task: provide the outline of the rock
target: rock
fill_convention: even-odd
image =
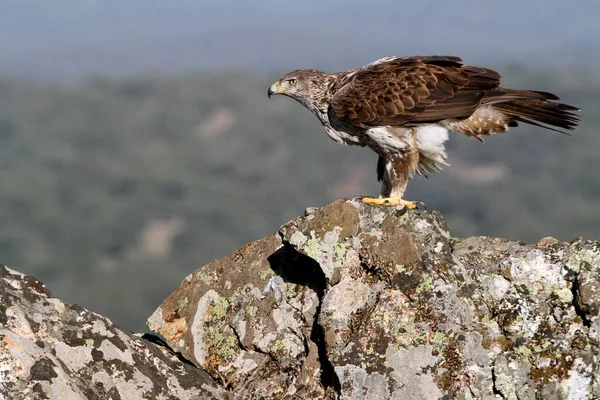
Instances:
[[[584,399],[600,397],[600,243],[577,239],[568,243],[545,237],[534,245],[485,237],[452,238],[439,212],[368,206],[353,199],[340,200],[322,208],[313,208],[280,228],[279,232],[246,245],[225,258],[216,259],[189,275],[149,318],[148,327],[163,337],[126,333],[101,316],[53,298],[39,281],[0,266],[0,399],[435,399]]]
[[[150,329],[164,336],[168,344],[240,398],[282,399],[293,398],[324,399],[430,399],[434,398],[481,399],[584,399],[600,397],[599,345],[600,341],[600,243],[580,240],[568,244],[548,237],[535,245],[483,237],[452,239],[439,212],[367,206],[356,200],[339,200],[325,207],[308,209],[305,215],[283,225],[278,233],[247,245],[227,257],[214,260],[188,276],[147,321]]]
[[[0,265],[0,399],[59,399],[64,400],[87,399],[213,399],[224,398],[224,392],[207,373],[179,359],[176,354],[164,347],[115,327],[108,319],[75,305],[68,305],[51,296],[45,286],[32,277],[26,276]]]

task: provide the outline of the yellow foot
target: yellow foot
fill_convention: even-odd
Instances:
[[[401,205],[405,205],[409,209],[417,209],[419,205],[425,207],[424,203],[417,201],[409,201],[398,198],[373,198],[367,197],[362,199],[362,203],[373,205],[388,206],[388,207]]]

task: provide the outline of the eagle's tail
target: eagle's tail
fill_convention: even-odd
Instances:
[[[539,91],[519,90],[514,90],[499,88],[498,92],[491,92],[489,96],[484,97],[482,103],[490,106],[494,109],[499,111],[509,118],[508,126],[517,126],[518,122],[522,122],[544,128],[568,134],[565,130],[567,131],[576,129],[580,120],[579,115],[574,113],[581,110],[579,108],[561,103],[555,101],[560,99],[553,94]]]

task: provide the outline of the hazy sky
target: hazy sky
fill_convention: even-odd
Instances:
[[[129,73],[141,70],[175,71],[231,67],[255,70],[269,70],[299,66],[338,68],[349,67],[391,54],[454,54],[476,62],[520,62],[526,64],[583,65],[600,61],[599,0],[580,0],[575,3],[543,0],[512,0],[479,2],[467,0],[439,1],[335,1],[308,0],[293,2],[269,0],[240,1],[228,0],[0,0],[0,72],[40,75],[83,75],[97,72],[111,74]]]

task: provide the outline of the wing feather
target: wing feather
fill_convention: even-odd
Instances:
[[[418,57],[390,57],[379,60],[364,67],[339,74],[337,82],[330,88],[333,94],[330,109],[336,117],[347,123],[365,128],[386,125],[392,126],[413,125],[433,122],[449,118],[465,118],[470,116],[479,105],[486,93],[497,88],[500,82],[500,74],[488,69],[462,65],[460,57],[442,56]]]

